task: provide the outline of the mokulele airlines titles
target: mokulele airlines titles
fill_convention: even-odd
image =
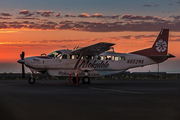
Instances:
[[[140,67],[142,67],[148,65],[160,63],[165,61],[169,58],[175,57],[174,55],[168,54],[168,47],[169,29],[161,29],[161,30],[154,43],[150,48],[140,50],[129,53],[120,53],[114,52],[114,50],[112,46],[116,44],[110,43],[102,42],[81,48],[76,48],[72,50],[57,50],[52,52],[47,55],[41,54],[43,55],[39,56],[25,57],[25,53],[23,51],[21,55],[20,54],[21,59],[17,61],[19,62],[18,63],[22,64],[22,74],[24,78],[25,76],[24,65],[30,69],[32,74],[28,81],[31,85],[35,82],[34,75],[35,72],[39,72],[44,74],[48,74],[52,76],[69,76],[69,73],[71,73],[73,82],[76,83],[76,79],[80,80],[81,78],[83,83],[89,83],[91,77],[98,77],[111,75],[126,71],[127,70],[131,68]]]
[[[84,68],[107,68],[109,65],[108,61],[104,62],[106,61],[102,61],[99,63],[98,64],[97,60],[92,61],[92,64],[89,60],[85,61],[87,60],[83,60],[81,64],[79,66],[80,69],[81,67]]]

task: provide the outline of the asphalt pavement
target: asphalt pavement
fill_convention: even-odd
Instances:
[[[67,80],[41,80],[37,81],[33,85],[24,80],[0,80],[0,120],[41,120],[39,119],[47,120],[113,120],[176,120],[180,120],[180,80],[92,80],[90,84],[82,84],[80,83],[78,87],[74,84],[70,87]]]

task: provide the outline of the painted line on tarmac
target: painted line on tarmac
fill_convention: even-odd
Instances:
[[[105,91],[116,92],[124,93],[137,94],[144,94],[142,92],[138,92],[128,91],[117,90],[111,89],[106,89],[98,88],[90,87],[90,89],[99,90]]]

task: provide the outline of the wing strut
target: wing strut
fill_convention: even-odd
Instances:
[[[74,67],[74,69],[76,69],[80,61],[83,54],[83,52],[81,52],[79,57]]]

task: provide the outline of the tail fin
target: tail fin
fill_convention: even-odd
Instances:
[[[167,55],[168,47],[168,43],[169,33],[169,29],[161,29],[161,30],[157,38],[152,47],[152,55]]]
[[[170,55],[172,54],[167,55],[168,47],[169,29],[161,29],[161,30],[156,40],[151,48],[149,48],[133,52],[130,54],[136,54],[145,56],[150,58],[157,62],[157,63],[162,62],[168,59],[169,58],[174,57],[176,56]]]

